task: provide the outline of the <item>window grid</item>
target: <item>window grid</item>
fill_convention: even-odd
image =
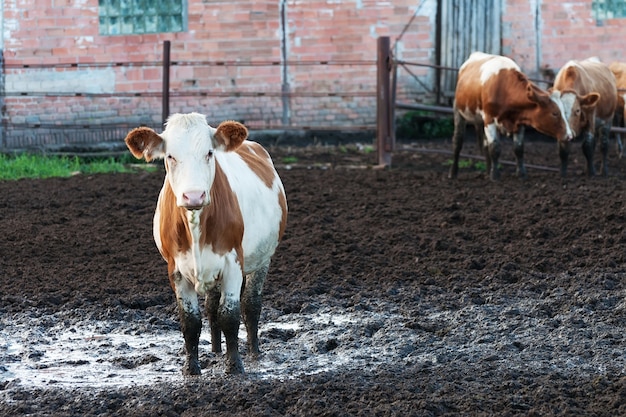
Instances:
[[[113,35],[136,34],[172,32],[180,32],[185,30],[185,13],[184,0],[99,0],[99,31],[101,35]]]
[[[592,17],[597,20],[601,20],[618,18],[622,18],[626,17],[626,0],[593,0],[592,5]]]

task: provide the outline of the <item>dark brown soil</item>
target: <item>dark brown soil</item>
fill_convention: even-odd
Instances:
[[[277,379],[207,373],[175,385],[164,383],[108,389],[33,388],[0,378],[0,415],[73,416],[202,416],[310,416],[577,415],[609,416],[626,415],[626,166],[612,147],[609,178],[585,178],[582,151],[576,146],[571,158],[569,178],[562,180],[556,171],[530,168],[528,181],[515,178],[514,167],[504,164],[501,182],[490,182],[479,169],[462,169],[456,182],[447,179],[450,142],[419,142],[393,156],[393,169],[374,169],[375,156],[352,147],[272,149],[287,192],[290,214],[286,236],[277,251],[266,286],[264,308],[283,314],[304,312],[322,303],[337,310],[358,311],[378,304],[392,307],[402,319],[405,331],[426,342],[396,353],[392,361],[362,369],[334,370]],[[152,216],[164,173],[152,173],[82,176],[63,179],[0,181],[0,314],[10,318],[28,312],[35,318],[47,314],[81,315],[96,320],[130,320],[148,315],[159,321],[175,318],[174,298],[166,276],[166,267],[154,245],[151,232]],[[527,164],[558,168],[556,144],[538,139],[527,144]],[[421,360],[414,352],[438,351],[432,361]],[[364,330],[363,339],[375,333],[384,341],[385,328]],[[511,160],[513,154],[507,142],[502,159]],[[440,349],[444,346],[472,346],[472,350]],[[477,154],[474,144],[467,143],[464,152]],[[288,349],[289,337],[280,342]],[[335,340],[327,350],[342,342]]]

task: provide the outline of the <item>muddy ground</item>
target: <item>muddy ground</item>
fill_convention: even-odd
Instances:
[[[549,169],[530,168],[528,181],[516,179],[512,165],[503,164],[502,180],[494,184],[476,165],[462,169],[456,181],[447,180],[449,141],[420,141],[394,153],[392,170],[374,169],[375,156],[356,146],[271,149],[287,192],[290,214],[286,235],[275,256],[267,282],[260,333],[263,355],[257,363],[246,356],[243,332],[240,341],[247,373],[242,376],[224,376],[222,358],[210,353],[206,321],[200,353],[204,370],[201,377],[182,378],[182,341],[165,266],[151,239],[151,220],[164,172],[85,176],[0,183],[0,415],[67,416],[392,416],[626,415],[626,161],[619,159],[612,144],[609,178],[586,178],[582,154],[576,146],[566,180],[559,178],[555,143],[536,139],[526,144],[527,163]],[[504,143],[503,160],[513,159],[510,143]],[[466,144],[464,153],[478,154],[473,142]]]

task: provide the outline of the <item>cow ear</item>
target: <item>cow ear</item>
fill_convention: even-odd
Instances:
[[[535,103],[542,105],[546,105],[550,100],[550,98],[548,94],[532,84],[533,83],[528,83],[527,88],[527,95],[529,100]]]
[[[564,75],[564,79],[569,80],[572,82],[577,79],[578,75],[578,74],[576,70],[573,66],[568,66],[565,71]]]
[[[227,151],[231,151],[239,147],[248,136],[248,129],[242,124],[235,121],[224,121],[219,125],[214,133],[214,145],[219,148],[221,147]]]
[[[140,127],[132,130],[128,133],[125,139],[125,142],[131,153],[138,159],[145,158],[145,160],[149,162],[156,158],[164,158],[163,148],[164,140],[153,130],[146,127]]]
[[[581,97],[579,97],[580,103],[582,107],[587,109],[595,107],[599,101],[600,97],[600,94],[596,92],[593,92]]]

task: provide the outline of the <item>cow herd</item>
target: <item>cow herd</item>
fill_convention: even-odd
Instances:
[[[601,156],[601,171],[604,176],[608,175],[607,159],[610,130],[615,119],[618,123],[624,120],[624,95],[622,89],[626,88],[626,64],[614,63],[609,66],[595,58],[568,61],[557,73],[552,87],[546,90],[539,87],[525,75],[514,61],[506,57],[474,51],[459,69],[454,105],[453,163],[449,173],[449,178],[456,178],[466,124],[471,122],[475,126],[479,144],[485,155],[488,174],[492,180],[498,180],[500,176],[498,162],[501,153],[500,136],[504,135],[513,137],[518,177],[525,178],[527,174],[524,164],[524,130],[527,125],[556,140],[561,164],[560,172],[563,177],[567,175],[567,165],[572,141],[579,138],[582,143],[582,150],[587,162],[587,175],[595,176],[594,157],[596,143],[600,142]]]

